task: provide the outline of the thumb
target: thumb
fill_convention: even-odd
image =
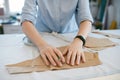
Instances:
[[[63,51],[63,55],[66,55],[68,50],[66,47]]]

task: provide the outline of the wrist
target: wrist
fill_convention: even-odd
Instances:
[[[84,37],[85,36],[79,35],[78,35],[73,39],[78,40],[83,43],[81,44],[84,46],[86,41]]]
[[[48,46],[48,44],[44,42],[44,43],[38,45],[38,48],[41,49],[45,47],[46,46]]]
[[[81,40],[77,38],[76,37],[73,41],[73,43],[77,44],[78,45],[83,46],[83,44],[82,40]]]

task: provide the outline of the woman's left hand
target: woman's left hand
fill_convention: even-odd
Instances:
[[[83,62],[87,61],[85,60],[85,56],[83,50],[83,46],[82,48],[83,44],[83,43],[80,39],[76,38],[75,38],[73,42],[64,49],[63,53],[64,55],[67,54],[67,61],[66,59],[67,64],[73,65],[78,64],[76,65],[80,64],[80,63],[82,59],[82,63]]]

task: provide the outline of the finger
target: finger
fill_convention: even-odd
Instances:
[[[54,60],[57,64],[58,66],[62,66],[62,64],[60,60],[56,54],[52,51],[51,52],[55,54],[51,54]]]
[[[58,66],[62,66],[62,65],[61,61],[56,57],[58,56],[55,56],[53,57]]]
[[[71,63],[70,62],[70,58],[71,58],[72,51],[68,51],[67,58],[67,64]]]
[[[66,47],[63,52],[63,56],[64,55],[67,53],[68,49]]]
[[[80,64],[80,60],[81,56],[80,52],[77,52],[76,63],[77,65]]]
[[[65,63],[65,59],[62,54],[59,50],[55,48],[54,51],[57,55],[59,59],[60,58],[61,59],[63,63]]]
[[[81,55],[82,59],[83,60],[81,61],[86,62],[85,56],[83,51],[82,53],[82,57]]]
[[[76,56],[76,52],[73,52],[72,54],[71,61],[71,65],[74,65]]]
[[[46,53],[46,55],[50,62],[53,66],[56,66],[56,64],[51,55],[49,54],[51,53]]]
[[[43,54],[41,56],[46,65],[50,65],[49,61],[48,61],[46,56]]]

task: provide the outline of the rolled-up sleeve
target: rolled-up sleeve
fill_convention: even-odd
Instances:
[[[77,25],[79,26],[81,22],[85,20],[89,20],[89,21],[93,22],[93,19],[90,11],[89,4],[89,0],[78,0],[78,4],[76,10],[76,15],[75,13]]]
[[[21,19],[21,23],[25,21],[29,21],[33,23],[35,26],[36,21],[36,17],[37,9],[37,5],[36,7],[37,3],[36,0],[25,0],[24,6],[22,10]]]

